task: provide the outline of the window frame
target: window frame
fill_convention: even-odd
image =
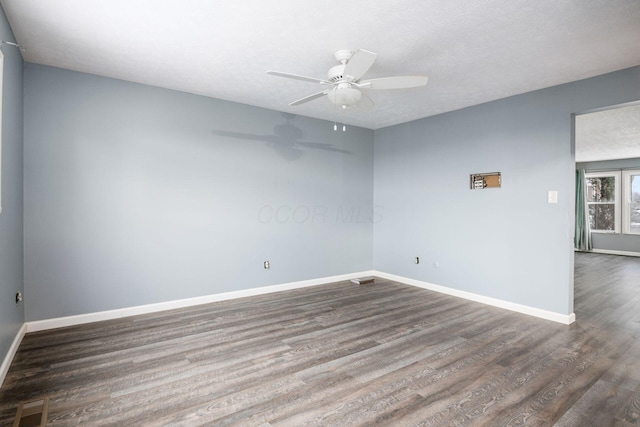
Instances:
[[[632,170],[622,170],[622,191],[621,204],[623,232],[624,234],[635,235],[640,235],[640,230],[634,233],[631,229],[631,221],[630,208],[632,191],[631,180],[631,176],[640,176],[640,169],[636,169]]]
[[[614,230],[606,230],[588,229],[593,233],[620,234],[621,228],[621,204],[620,199],[621,189],[620,185],[621,177],[621,172],[619,171],[609,171],[587,172],[585,174],[585,192],[588,188],[588,178],[595,178],[614,177],[614,202],[588,202],[588,197],[585,197],[585,207],[587,218],[589,214],[589,205],[594,204],[614,204]]]

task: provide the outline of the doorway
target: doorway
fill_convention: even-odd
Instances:
[[[635,285],[627,281],[634,271],[640,271],[640,101],[574,115],[575,143],[576,181],[583,180],[582,197],[576,197],[576,205],[582,205],[582,210],[576,207],[576,225],[582,216],[586,228],[582,243],[589,241],[590,247],[583,247],[575,254],[574,267],[574,308],[576,315],[591,322],[606,319],[620,318],[616,321],[621,325],[629,320],[628,316],[615,316],[628,307],[629,288]],[[576,235],[580,236],[579,226],[576,226]],[[580,193],[580,187],[576,184],[576,193]],[[578,174],[581,169],[585,175]]]

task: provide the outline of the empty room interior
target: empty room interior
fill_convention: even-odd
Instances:
[[[462,426],[640,426],[640,125],[640,4],[639,0],[481,0],[306,3],[282,0],[268,2],[0,0],[0,426]]]

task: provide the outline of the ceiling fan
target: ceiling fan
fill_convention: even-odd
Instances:
[[[374,103],[369,96],[362,92],[362,89],[369,90],[404,89],[425,86],[429,77],[420,75],[410,76],[396,76],[361,80],[376,60],[377,54],[361,49],[354,52],[349,50],[338,50],[334,55],[339,64],[329,69],[326,80],[283,72],[268,70],[268,74],[281,77],[317,83],[331,87],[295,101],[288,105],[293,106],[308,102],[326,95],[331,103],[344,109],[352,106],[356,106],[361,109],[368,110],[374,107]]]

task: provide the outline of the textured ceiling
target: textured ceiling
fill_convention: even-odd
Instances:
[[[631,158],[640,158],[640,102],[632,105],[576,116],[576,162],[582,162]]]
[[[640,0],[407,0],[403,1],[339,0],[315,1],[273,0],[213,1],[201,0],[0,0],[19,44],[28,49],[22,53],[27,61],[158,86],[302,115],[376,129],[517,94],[634,66],[640,64]],[[270,69],[321,78],[334,63],[333,51],[360,48],[378,53],[378,58],[368,74],[368,78],[410,74],[426,74],[431,78],[426,88],[369,92],[377,107],[368,113],[355,110],[337,111],[324,97],[293,108],[287,103],[323,89],[315,84],[269,76],[265,72]]]

